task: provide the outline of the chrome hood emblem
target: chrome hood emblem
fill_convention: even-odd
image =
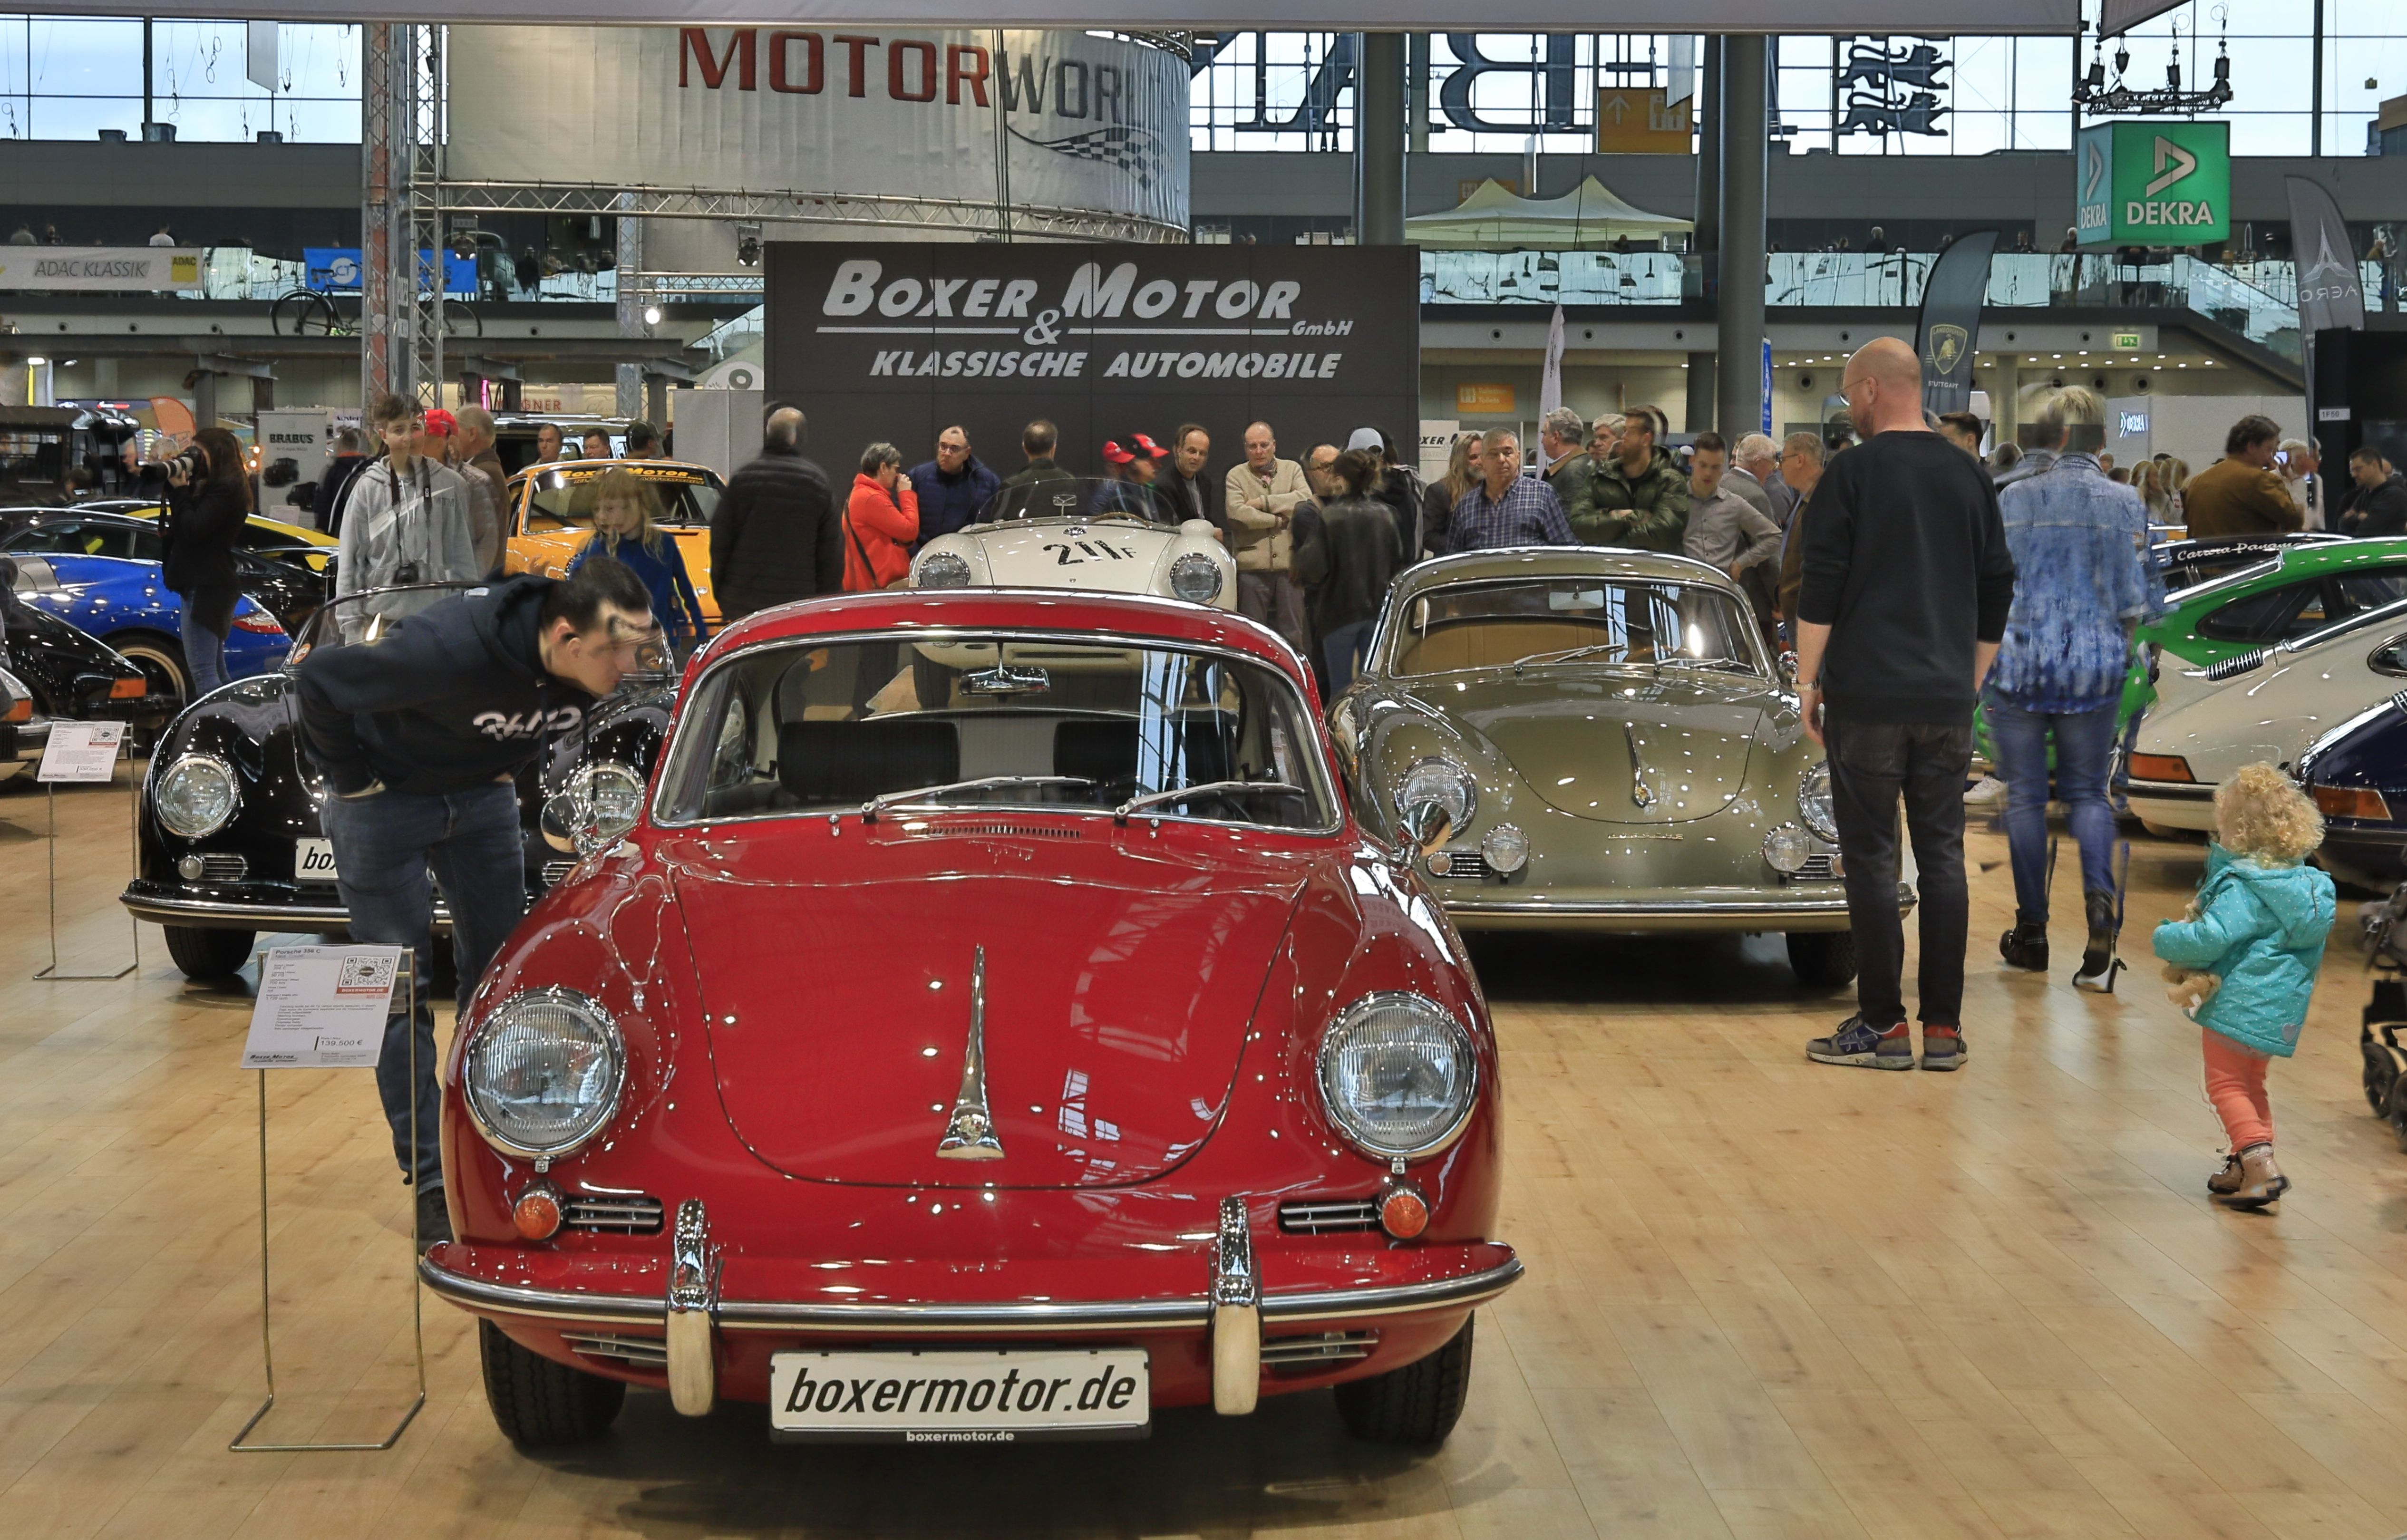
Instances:
[[[938,1158],[975,1161],[999,1160],[1005,1154],[995,1134],[988,1100],[983,1046],[984,995],[984,948],[976,948],[970,992],[970,1020],[961,1080],[955,1105],[936,1151]]]
[[[1647,807],[1654,801],[1654,793],[1647,781],[1647,768],[1643,758],[1640,742],[1633,724],[1625,720],[1623,726],[1632,777],[1631,800],[1640,808]]]

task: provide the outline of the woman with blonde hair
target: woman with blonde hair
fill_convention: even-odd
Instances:
[[[1459,433],[1450,449],[1446,473],[1425,488],[1422,500],[1421,529],[1421,551],[1407,552],[1407,563],[1418,560],[1424,554],[1442,554],[1456,504],[1481,478],[1477,467],[1482,437],[1478,432]]]
[[[677,541],[659,528],[662,506],[655,484],[625,469],[613,469],[601,476],[594,489],[593,535],[569,564],[572,573],[596,553],[616,559],[635,571],[652,595],[652,611],[680,662],[707,637],[707,624]]]

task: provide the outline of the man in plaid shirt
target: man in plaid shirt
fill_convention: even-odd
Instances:
[[[1521,449],[1516,433],[1499,428],[1482,436],[1480,465],[1485,483],[1473,486],[1455,505],[1445,549],[1451,552],[1512,546],[1577,544],[1556,493],[1543,479],[1521,477]]]

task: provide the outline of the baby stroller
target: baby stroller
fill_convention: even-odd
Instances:
[[[2407,883],[2402,883],[2388,899],[2364,905],[2358,913],[2370,966],[2387,975],[2375,979],[2371,999],[2364,1010],[2360,1036],[2363,1090],[2372,1112],[2388,1122],[2403,1151],[2407,1151],[2407,1048],[2402,1047],[2401,1036],[2407,1030]]]

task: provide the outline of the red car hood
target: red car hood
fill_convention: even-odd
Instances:
[[[1266,975],[1317,854],[1202,848],[1201,831],[1157,836],[1089,820],[1036,820],[1057,837],[961,835],[961,820],[940,818],[918,833],[850,820],[834,835],[816,820],[764,841],[688,839],[672,864],[692,948],[720,1096],[737,1134],[767,1163],[796,1177],[862,1183],[1019,1188],[1120,1185],[1153,1178],[1201,1147],[1225,1106]],[[1004,1158],[982,1162],[939,1159],[935,1151],[961,1088],[974,955],[985,948],[984,1046],[989,1105]]]

